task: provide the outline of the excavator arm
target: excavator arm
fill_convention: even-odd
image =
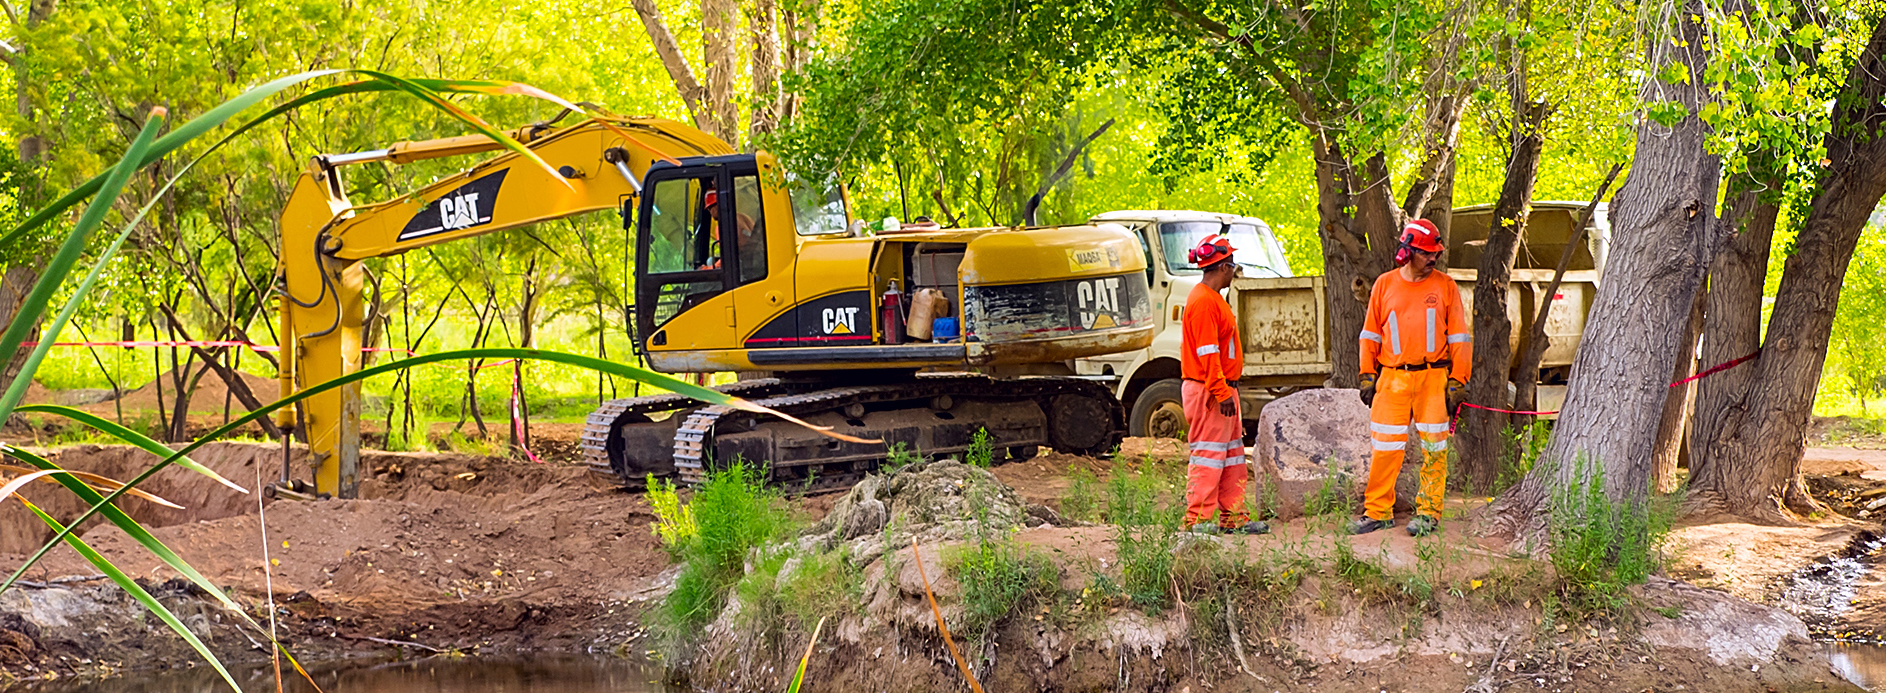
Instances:
[[[361,206],[351,205],[339,170],[346,165],[375,162],[402,163],[503,150],[500,144],[482,135],[400,143],[381,150],[314,157],[295,185],[281,217],[280,380],[282,396],[359,370],[361,363],[363,260],[580,214],[631,205],[641,191],[641,180],[654,162],[733,153],[726,144],[690,126],[657,118],[604,116],[559,128],[536,124],[510,133],[550,167],[510,150],[396,200]],[[278,424],[299,434],[309,446],[316,492],[349,499],[357,494],[361,387],[354,383],[312,396],[278,413]]]

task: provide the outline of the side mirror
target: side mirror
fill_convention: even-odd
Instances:
[[[622,228],[626,231],[634,232],[634,228],[633,224],[635,207],[637,202],[636,198],[632,196],[623,200],[620,207],[620,214],[622,221]]]

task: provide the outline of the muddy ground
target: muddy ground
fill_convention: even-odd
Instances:
[[[272,594],[284,640],[305,659],[440,651],[499,652],[540,650],[639,653],[655,650],[641,615],[673,578],[670,561],[648,529],[654,517],[642,497],[601,485],[570,461],[540,463],[456,454],[365,452],[359,501],[264,502],[180,470],[165,470],[145,488],[187,507],[182,512],[128,500],[126,510],[265,622]],[[1406,690],[1852,690],[1830,673],[1814,646],[1786,634],[1785,622],[1730,656],[1684,644],[1696,635],[1774,619],[1775,610],[1742,612],[1721,594],[1777,605],[1797,574],[1863,543],[1877,513],[1859,517],[1872,490],[1886,487],[1886,451],[1811,450],[1807,463],[1819,494],[1842,516],[1794,529],[1715,524],[1681,529],[1674,534],[1671,577],[1638,589],[1638,599],[1682,615],[1625,632],[1541,631],[1536,604],[1490,609],[1470,596],[1442,602],[1418,637],[1383,630],[1369,601],[1328,590],[1314,577],[1288,605],[1298,615],[1248,646],[1249,672],[1208,651],[1204,666],[1190,646],[1147,648],[1145,642],[1187,642],[1190,627],[1114,609],[1084,631],[1059,633],[1021,620],[993,639],[993,649],[1058,642],[1063,651],[991,658],[992,690]],[[30,571],[21,587],[0,595],[0,678],[84,675],[195,663],[196,656],[68,548],[60,547]],[[961,679],[917,608],[904,617],[828,641],[813,664],[827,690],[956,688]],[[115,529],[89,527],[84,540],[140,578],[219,654],[233,660],[262,658],[261,642]],[[1057,506],[1069,492],[1071,469],[1106,476],[1112,462],[1049,454],[996,468],[995,475],[1029,501]],[[1854,637],[1886,632],[1886,588],[1870,571],[1855,581],[1849,611],[1800,614],[1819,635]],[[1021,541],[1058,555],[1067,575],[1083,574],[1112,560],[1112,541],[1103,527],[1068,526],[1027,529]],[[250,489],[279,474],[281,450],[271,445],[218,442],[194,457],[219,473]],[[155,458],[118,447],[78,446],[48,452],[63,466],[124,478]],[[19,504],[0,505],[0,569],[13,569],[49,535]],[[1411,562],[1415,546],[1399,531],[1358,539],[1356,552]],[[25,495],[57,517],[73,517],[81,508],[61,489],[35,485]],[[1300,524],[1271,537],[1224,539],[1235,551],[1261,552],[1313,534]],[[1132,440],[1122,452],[1125,460],[1178,455],[1175,442]],[[808,524],[830,511],[837,493],[792,501]],[[917,604],[901,571],[885,598],[907,607]],[[1496,547],[1463,545],[1459,551],[1501,561]],[[769,688],[769,679],[748,677],[739,686]],[[1714,620],[1710,632],[1681,619]],[[555,429],[538,429],[539,438],[556,439]]]

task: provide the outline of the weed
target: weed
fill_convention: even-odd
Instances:
[[[902,442],[895,442],[888,446],[886,457],[880,469],[887,474],[894,475],[905,468],[915,464],[920,464],[927,461],[922,455]]]
[[[459,431],[455,430],[450,432],[445,436],[444,443],[446,449],[452,452],[489,457],[499,457],[508,456],[509,450],[504,443],[495,439],[470,437]]]
[[[1306,497],[1304,511],[1306,515],[1314,516],[1333,515],[1346,518],[1355,514],[1354,481],[1348,473],[1342,469],[1334,457],[1325,459],[1325,472],[1322,483],[1316,492]]]
[[[1094,522],[1100,519],[1099,480],[1090,470],[1083,468],[1075,468],[1069,476],[1070,484],[1067,493],[1061,500],[1059,511],[1064,517],[1081,522]]]
[[[713,471],[686,507],[692,513],[696,529],[695,538],[680,545],[684,566],[662,607],[661,620],[676,635],[690,631],[713,617],[724,604],[728,589],[743,578],[748,553],[789,530],[790,519],[775,491],[766,487],[763,470],[737,459],[725,469]]]
[[[799,556],[796,565],[789,565],[790,571],[782,568],[779,590],[785,613],[794,618],[802,629],[812,629],[820,618],[855,613],[863,602],[864,585],[863,566],[855,566],[842,548],[838,551],[811,553]]]
[[[1059,571],[1047,557],[1027,551],[1012,538],[984,540],[953,549],[944,559],[946,568],[962,587],[964,611],[962,631],[984,637],[1007,616],[1023,610],[1058,593]]]
[[[657,518],[650,530],[661,540],[664,550],[674,559],[681,559],[688,543],[698,537],[698,528],[691,508],[681,503],[676,486],[670,481],[655,479],[651,473],[647,478],[647,489],[646,498]]]
[[[1520,481],[1529,473],[1550,440],[1550,430],[1548,422],[1543,419],[1535,419],[1530,424],[1516,429],[1510,426],[1502,431],[1502,448],[1501,463],[1493,487],[1486,495],[1497,495]]]
[[[994,450],[991,437],[986,428],[978,428],[965,452],[965,460],[967,464],[981,468],[990,468],[994,454]]]
[[[1586,480],[1555,491],[1551,501],[1550,528],[1553,545],[1551,561],[1558,579],[1558,591],[1567,614],[1577,619],[1597,614],[1619,616],[1630,604],[1626,587],[1642,582],[1660,565],[1662,544],[1670,529],[1679,500],[1674,497],[1649,499],[1642,502],[1614,502],[1605,492],[1603,467],[1580,455],[1575,462],[1574,478]]]
[[[1117,556],[1122,576],[1121,589],[1132,603],[1152,614],[1163,610],[1168,605],[1173,556],[1170,548],[1181,518],[1176,510],[1160,506],[1159,496],[1164,484],[1148,462],[1137,473],[1122,465],[1116,466],[1107,483],[1107,521],[1114,526]]]

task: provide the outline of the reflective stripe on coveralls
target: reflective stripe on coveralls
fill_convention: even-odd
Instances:
[[[1411,372],[1397,369],[1383,369],[1378,379],[1376,397],[1371,407],[1370,426],[1373,450],[1364,506],[1367,517],[1384,520],[1392,518],[1395,501],[1395,483],[1406,455],[1405,449],[1411,422],[1419,440],[1422,460],[1416,513],[1440,518],[1446,479],[1446,453],[1449,435],[1445,397],[1447,374],[1442,368]]]
[[[1222,528],[1236,528],[1249,521],[1244,499],[1248,470],[1242,438],[1242,419],[1234,397],[1234,413],[1228,417],[1219,411],[1219,406],[1202,383],[1187,380],[1182,382],[1182,404],[1188,423],[1189,460],[1185,524],[1189,526],[1210,520],[1215,513]]]

